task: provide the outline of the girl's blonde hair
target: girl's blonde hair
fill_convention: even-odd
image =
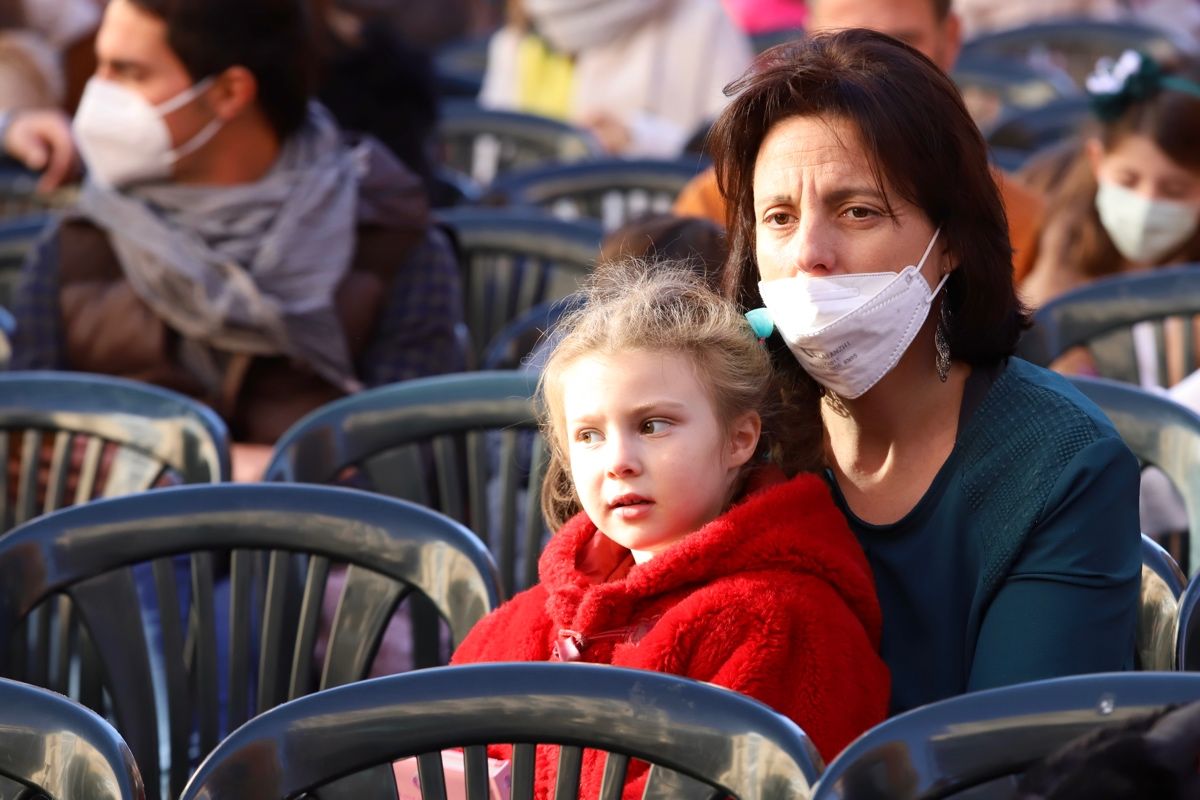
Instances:
[[[757,412],[764,423],[757,456],[747,467],[770,455],[789,473],[822,466],[820,419],[813,404],[793,404],[773,370],[767,348],[756,337],[740,309],[718,295],[684,262],[648,262],[631,259],[599,267],[582,289],[582,306],[559,321],[556,333],[561,337],[548,359],[540,379],[539,392],[543,431],[550,448],[549,466],[542,490],[542,510],[548,524],[555,530],[581,509],[570,475],[562,400],[564,370],[584,356],[611,356],[632,350],[688,355],[723,425],[748,412]]]

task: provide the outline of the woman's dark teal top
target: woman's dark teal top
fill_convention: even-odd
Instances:
[[[892,713],[964,692],[1060,675],[1132,668],[1140,582],[1139,465],[1102,412],[1060,376],[1015,358],[993,369],[974,368],[965,393],[956,446],[922,499],[902,520],[890,525],[871,525],[850,512],[830,473],[835,498],[847,515],[873,569],[883,616],[882,655],[892,672]]]

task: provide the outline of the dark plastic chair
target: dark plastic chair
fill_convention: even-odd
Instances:
[[[1003,783],[1078,736],[1103,727],[1113,726],[1169,705],[1200,699],[1200,675],[1153,672],[1080,675],[1034,682],[963,695],[918,708],[888,720],[862,735],[832,762],[819,781],[813,800],[862,800],[882,798],[929,800],[948,797],[995,781]],[[1009,792],[982,796],[1013,797]]]
[[[366,677],[384,631],[398,603],[415,590],[430,599],[447,621],[456,644],[498,601],[493,565],[477,539],[460,525],[423,507],[377,495],[334,487],[228,484],[172,488],[70,508],[38,518],[0,538],[0,658],[4,675],[76,695],[95,710],[109,712],[134,753],[151,797],[160,797],[160,753],[168,753],[169,797],[177,796],[196,761],[245,720],[291,698]],[[80,641],[13,634],[32,609],[53,597],[59,601],[59,618],[78,622],[55,630],[77,630]],[[320,663],[317,640],[330,563],[350,564]],[[216,618],[227,585],[228,623]],[[77,688],[71,676],[75,652],[81,664]],[[158,631],[149,642],[143,629]]]
[[[491,341],[505,326],[529,309],[541,303],[559,299],[576,291],[580,282],[590,271],[598,254],[604,230],[593,220],[564,221],[530,209],[457,208],[440,212],[439,217],[453,230],[461,256],[465,308],[464,316],[473,337],[477,360]]]
[[[1141,540],[1142,565],[1138,622],[1136,636],[1136,664],[1138,669],[1167,671],[1173,669],[1175,665],[1181,597],[1187,584],[1186,576],[1168,552],[1143,533]]]
[[[443,109],[437,135],[441,161],[486,186],[498,176],[523,167],[552,162],[561,163],[599,157],[603,151],[597,140],[588,132],[556,120],[524,113],[483,108],[472,102],[448,103]]]
[[[679,192],[704,166],[701,159],[657,160],[607,159],[563,165],[548,165],[510,173],[493,182],[491,196],[499,202],[538,207],[561,219],[588,218],[598,220],[606,231],[611,231],[630,221],[649,214],[669,213]]]
[[[172,483],[213,483],[229,479],[230,469],[227,428],[215,412],[183,395],[146,384],[107,376],[61,372],[0,372],[0,465],[7,467],[0,474],[0,533],[43,513],[86,500],[129,494]]]
[[[1100,374],[1105,377],[1139,384],[1139,365],[1131,328],[1139,322],[1155,322],[1159,356],[1158,375],[1166,375],[1165,348],[1161,346],[1163,338],[1162,321],[1174,317],[1183,323],[1183,359],[1189,365],[1200,363],[1193,344],[1194,328],[1192,317],[1200,313],[1200,265],[1162,267],[1149,272],[1104,278],[1078,288],[1048,302],[1034,313],[1034,326],[1019,341],[1017,355],[1044,367],[1074,347],[1088,346]]]
[[[793,722],[754,700],[714,686],[664,674],[588,664],[529,664],[476,665],[423,671],[339,688],[295,701],[256,718],[229,737],[199,768],[180,800],[273,800],[307,795],[325,797],[318,789],[334,779],[403,757],[418,755],[426,798],[441,798],[441,749],[466,746],[470,797],[485,797],[485,743],[514,743],[512,800],[532,799],[535,743],[563,744],[558,764],[558,797],[576,797],[583,747],[609,752],[603,800],[619,799],[630,757],[655,765],[647,798],[733,797],[742,800],[794,800],[808,797],[821,763],[808,738]]]
[[[118,733],[98,715],[58,694],[15,681],[0,679],[0,798],[7,800],[144,800],[143,784],[132,754]]]
[[[484,370],[503,370],[525,368],[535,368],[540,370],[540,365],[530,365],[525,362],[546,340],[547,335],[554,327],[560,318],[577,307],[581,301],[579,295],[570,295],[562,299],[537,305],[519,316],[493,337],[482,357],[480,368]]]
[[[547,532],[539,509],[539,492],[547,454],[537,426],[533,397],[538,376],[504,371],[464,373],[419,379],[369,390],[322,407],[301,420],[281,437],[264,475],[265,480],[330,484],[349,479],[353,485],[431,507],[466,525],[485,541],[499,566],[502,584],[509,594],[537,582],[537,561]]]
[[[7,309],[0,307],[0,371],[6,370],[11,360],[11,339],[15,332],[16,327],[15,320],[11,314]]]
[[[1097,405],[1110,419],[1126,444],[1142,463],[1159,467],[1183,497],[1188,517],[1188,564],[1186,572],[1190,575],[1200,568],[1200,415],[1169,399],[1142,390],[1135,386],[1105,379],[1070,377],[1071,383]]]
[[[1021,61],[984,55],[958,59],[951,76],[962,93],[968,109],[981,129],[987,130],[1005,113],[1015,110],[1040,108],[1062,98],[1078,94],[1079,90],[1071,80],[1059,71],[1042,69]]]
[[[480,93],[487,64],[489,39],[485,37],[474,37],[444,44],[434,53],[433,60],[436,81],[440,95],[446,100],[474,100]]]
[[[1182,34],[1127,19],[1108,21],[1084,18],[1049,21],[985,34],[964,43],[960,58],[968,61],[981,58],[1019,60],[1042,69],[1057,69],[1071,78],[1081,88],[1101,57],[1117,57],[1127,49],[1146,51],[1160,62],[1195,49]]]
[[[1081,132],[1093,117],[1086,98],[1076,97],[1063,97],[1040,107],[1007,109],[986,128],[986,140],[992,151],[1006,153],[1012,168],[1018,168],[1035,153],[1065,142]],[[1012,161],[1015,154],[1020,154],[1021,160],[1014,165]]]

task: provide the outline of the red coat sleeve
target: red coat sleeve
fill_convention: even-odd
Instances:
[[[861,733],[886,718],[891,678],[865,628],[833,587],[815,578],[782,590],[777,584],[774,592],[758,581],[741,581],[723,587],[721,604],[714,604],[690,626],[686,676],[729,688],[752,697],[786,715],[803,728],[827,762]]]

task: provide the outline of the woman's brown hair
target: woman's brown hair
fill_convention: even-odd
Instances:
[[[989,166],[986,146],[952,81],[920,52],[886,35],[859,28],[820,34],[769,49],[760,55],[748,73],[725,90],[735,97],[711,129],[710,142],[719,186],[727,201],[729,254],[722,279],[722,292],[745,306],[761,306],[757,285],[759,278],[755,252],[754,169],[760,145],[773,126],[790,117],[805,116],[844,120],[854,125],[884,197],[891,191],[920,208],[941,232],[941,238],[958,267],[946,282],[945,299],[949,313],[947,336],[952,358],[983,365],[1011,355],[1028,316],[1013,290],[1011,249],[1003,204]]]

